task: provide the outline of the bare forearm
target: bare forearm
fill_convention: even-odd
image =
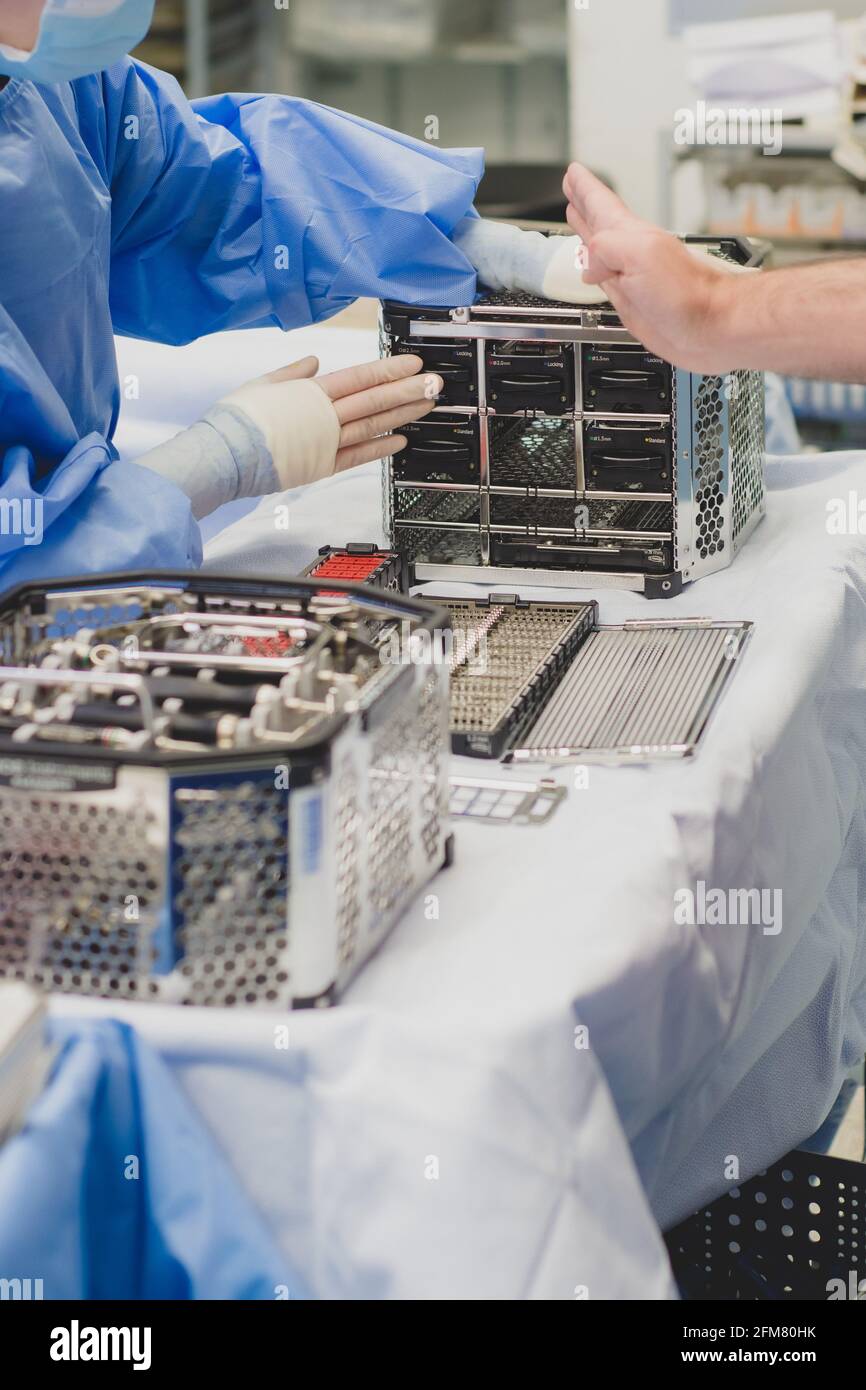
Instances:
[[[828,261],[729,278],[719,289],[718,303],[707,324],[707,335],[719,352],[719,369],[751,368],[807,377],[866,383],[866,259]]]
[[[817,263],[778,271],[722,271],[718,264],[701,263],[674,236],[634,216],[620,199],[588,170],[577,164],[570,166],[562,186],[569,200],[568,221],[589,249],[585,281],[602,286],[635,339],[677,366],[696,372],[717,374],[743,368],[866,383],[866,258]]]

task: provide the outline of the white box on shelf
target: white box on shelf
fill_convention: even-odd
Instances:
[[[806,14],[764,17],[690,26],[684,30],[688,77],[700,95],[716,104],[741,106],[766,105],[783,110],[787,119],[833,108],[839,101],[844,73],[843,54],[838,22],[828,9]]]
[[[509,0],[506,22],[506,33],[513,43],[530,55],[542,55],[563,54],[566,42],[566,13],[564,0],[531,0],[531,4],[523,0]]]
[[[287,31],[287,41],[292,49],[326,57],[347,58],[362,56],[379,58],[383,61],[399,61],[430,52],[435,48],[438,36],[438,5],[431,0],[294,0],[291,12],[292,22]]]

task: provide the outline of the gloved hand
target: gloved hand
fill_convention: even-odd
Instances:
[[[218,402],[199,423],[137,461],[172,480],[192,499],[195,517],[201,518],[226,502],[309,484],[338,471],[396,453],[407,441],[393,430],[430,413],[445,383],[436,374],[419,374],[424,362],[415,355],[394,357],[314,378],[320,363],[311,356],[242,386]]]
[[[372,460],[389,456],[405,446],[406,438],[392,433],[400,426],[423,417],[433,408],[444,384],[440,376],[419,374],[423,359],[412,355],[394,357],[316,377],[319,365],[315,356],[306,358],[241,387],[219,403],[243,410],[263,433],[282,488],[294,487]]]
[[[333,472],[339,445],[341,429],[338,417],[326,393],[312,380],[318,369],[318,359],[308,357],[279,370],[244,384],[219,401],[214,410],[234,412],[247,420],[257,433],[270,459],[276,478],[276,490],[313,482]]]
[[[607,296],[597,285],[587,284],[582,277],[586,258],[584,244],[579,236],[551,236],[476,217],[467,217],[454,229],[453,240],[477,271],[481,285],[495,291],[522,291],[542,298],[583,305],[605,302]]]
[[[595,273],[589,274],[591,259],[589,248],[581,236],[550,236],[477,217],[465,217],[453,232],[453,241],[475,268],[481,285],[493,291],[522,291],[538,297],[578,305],[593,305],[609,301],[609,289]],[[573,203],[568,212],[568,220],[576,231],[586,224],[577,217]],[[706,247],[688,247],[689,252],[705,263],[710,253]],[[609,202],[627,211],[612,192],[594,179],[595,188],[609,194]],[[711,268],[719,273],[744,270],[715,260]],[[569,173],[566,177],[566,192],[569,187]]]

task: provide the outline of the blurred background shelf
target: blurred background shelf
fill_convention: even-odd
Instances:
[[[280,10],[272,0],[157,0],[154,27],[135,55],[176,75],[189,96],[198,97],[224,90],[267,90],[290,93],[342,109],[444,147],[485,146],[489,173],[478,206],[497,215],[561,220],[565,209],[560,183],[569,152],[571,84],[567,0],[293,0]]]
[[[260,19],[265,10],[258,0],[157,0],[152,27],[146,39],[135,51],[135,56],[174,75],[190,97],[197,97],[228,89],[254,89],[260,70]]]
[[[771,239],[776,264],[828,255],[858,254],[866,250],[866,183],[833,159],[839,133],[788,131],[786,127],[781,151],[775,157],[749,147],[715,146],[675,146],[664,136],[661,163],[663,220],[675,228],[688,216],[690,231],[697,215],[705,232],[738,233]]]

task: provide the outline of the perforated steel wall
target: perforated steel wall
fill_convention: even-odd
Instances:
[[[433,669],[423,683],[418,706],[418,729],[421,836],[423,850],[428,863],[435,863],[441,854],[442,826],[447,813],[445,751],[448,745],[447,698],[447,672]]]
[[[693,473],[695,509],[694,545],[697,559],[704,561],[721,554],[726,548],[727,434],[728,414],[722,379],[716,375],[699,378],[693,401],[693,446],[694,450]]]
[[[26,795],[0,790],[0,976],[18,978],[57,992],[140,998],[151,992],[149,976],[156,957],[155,928],[165,883],[165,823],[157,808],[132,793],[112,790],[90,795]]]
[[[765,404],[764,380],[760,373],[739,371],[733,374],[734,389],[730,409],[732,538],[735,550],[742,543],[750,527],[763,511],[764,500]]]
[[[213,1005],[290,1005],[292,993],[287,912],[288,876],[288,792],[276,788],[272,772],[232,783],[215,780],[209,785],[174,789],[173,814],[175,818],[173,875],[176,940],[182,959],[180,969],[184,982],[184,1002]]]
[[[373,735],[368,785],[372,820],[369,836],[369,870],[370,892],[376,917],[383,917],[395,911],[410,893],[413,880],[412,800],[414,766],[417,744],[414,739],[416,718],[415,710],[404,710]]]
[[[355,955],[362,918],[362,862],[364,829],[360,801],[360,784],[354,758],[348,754],[335,769],[336,800],[335,809],[335,886],[338,962],[341,968],[349,967]]]

